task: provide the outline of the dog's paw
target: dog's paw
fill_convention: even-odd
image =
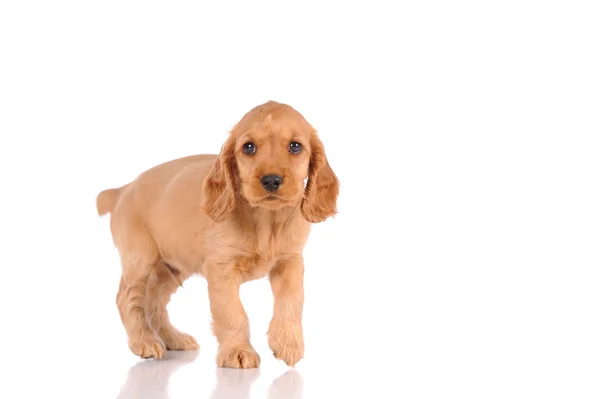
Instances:
[[[220,350],[217,356],[217,363],[218,367],[243,369],[259,367],[260,362],[260,358],[258,354],[251,345],[245,345],[241,346],[237,346],[218,349]]]
[[[143,358],[148,358],[163,359],[166,348],[161,339],[152,331],[144,331],[137,337],[130,340],[129,345],[130,348],[133,353]]]
[[[283,324],[279,326],[271,324],[268,334],[268,340],[269,346],[273,352],[274,357],[285,362],[288,366],[292,367],[302,359],[304,355],[304,346],[302,328],[300,325]]]
[[[188,334],[173,329],[165,331],[165,329],[159,333],[160,337],[163,341],[165,345],[167,350],[179,351],[194,350],[199,349],[199,345],[195,339],[195,338]]]

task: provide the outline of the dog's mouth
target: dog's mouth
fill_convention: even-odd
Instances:
[[[259,201],[262,203],[272,205],[281,204],[285,204],[289,202],[289,200],[283,197],[275,195],[269,195],[264,197]]]
[[[302,193],[295,192],[295,190],[288,189],[284,190],[277,190],[269,192],[260,187],[260,190],[254,187],[248,187],[248,189],[244,191],[243,195],[252,207],[263,207],[268,209],[275,210],[284,207],[296,205],[302,198]]]
[[[282,206],[286,206],[292,204],[294,201],[289,198],[280,195],[274,194],[269,194],[255,201],[255,205],[264,206],[268,208],[274,208],[272,207],[278,208]]]

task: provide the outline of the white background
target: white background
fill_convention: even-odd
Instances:
[[[354,393],[371,398],[597,398],[600,391],[600,250],[600,14],[594,1],[410,2],[265,3],[116,1],[5,1],[0,4],[0,188],[2,274],[0,278],[2,397],[123,398],[219,398],[249,395],[253,398],[343,398]],[[241,296],[251,320],[252,340],[263,361],[259,371],[223,373],[215,369],[216,340],[211,336],[205,280],[198,278],[187,281],[169,306],[174,324],[197,338],[202,348],[194,359],[140,363],[129,351],[114,301],[121,269],[110,236],[108,219],[96,216],[95,197],[100,190],[124,184],[157,163],[193,153],[216,153],[230,129],[248,109],[268,100],[284,101],[299,110],[318,130],[341,185],[338,216],[314,227],[306,251],[305,357],[293,372],[272,357],[265,340],[273,299],[266,279],[246,284]]]

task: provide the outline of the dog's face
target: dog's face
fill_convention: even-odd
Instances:
[[[335,206],[338,193],[338,181],[326,158],[323,146],[311,125],[295,110],[289,106],[273,102],[269,102],[249,111],[233,129],[216,162],[204,183],[205,197],[203,208],[215,221],[223,221],[235,208],[237,195],[241,196],[253,207],[261,207],[273,210],[301,203],[302,214],[309,222],[319,222],[336,213]],[[304,183],[308,177],[306,188]]]
[[[274,117],[271,113],[263,120],[255,120],[244,127],[236,140],[234,149],[241,194],[251,205],[274,209],[298,203],[302,199],[304,192],[304,181],[308,177],[310,158],[310,137],[312,132],[307,125],[300,123],[299,117],[289,110],[285,110],[280,114]]]

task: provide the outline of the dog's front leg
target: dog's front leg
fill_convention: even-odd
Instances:
[[[268,334],[269,345],[275,357],[283,361],[290,366],[294,366],[304,356],[304,347],[302,325],[302,315],[304,299],[303,283],[304,267],[301,255],[295,257],[280,261],[270,273],[269,277],[274,297],[274,304],[273,317],[270,324]]]
[[[212,323],[213,331],[219,343],[219,348],[217,358],[218,367],[239,368],[257,368],[260,363],[260,357],[250,343],[250,337],[248,317],[244,309],[239,296],[239,289],[243,280],[235,264],[218,264],[210,266],[207,277],[210,306],[213,319]]]

